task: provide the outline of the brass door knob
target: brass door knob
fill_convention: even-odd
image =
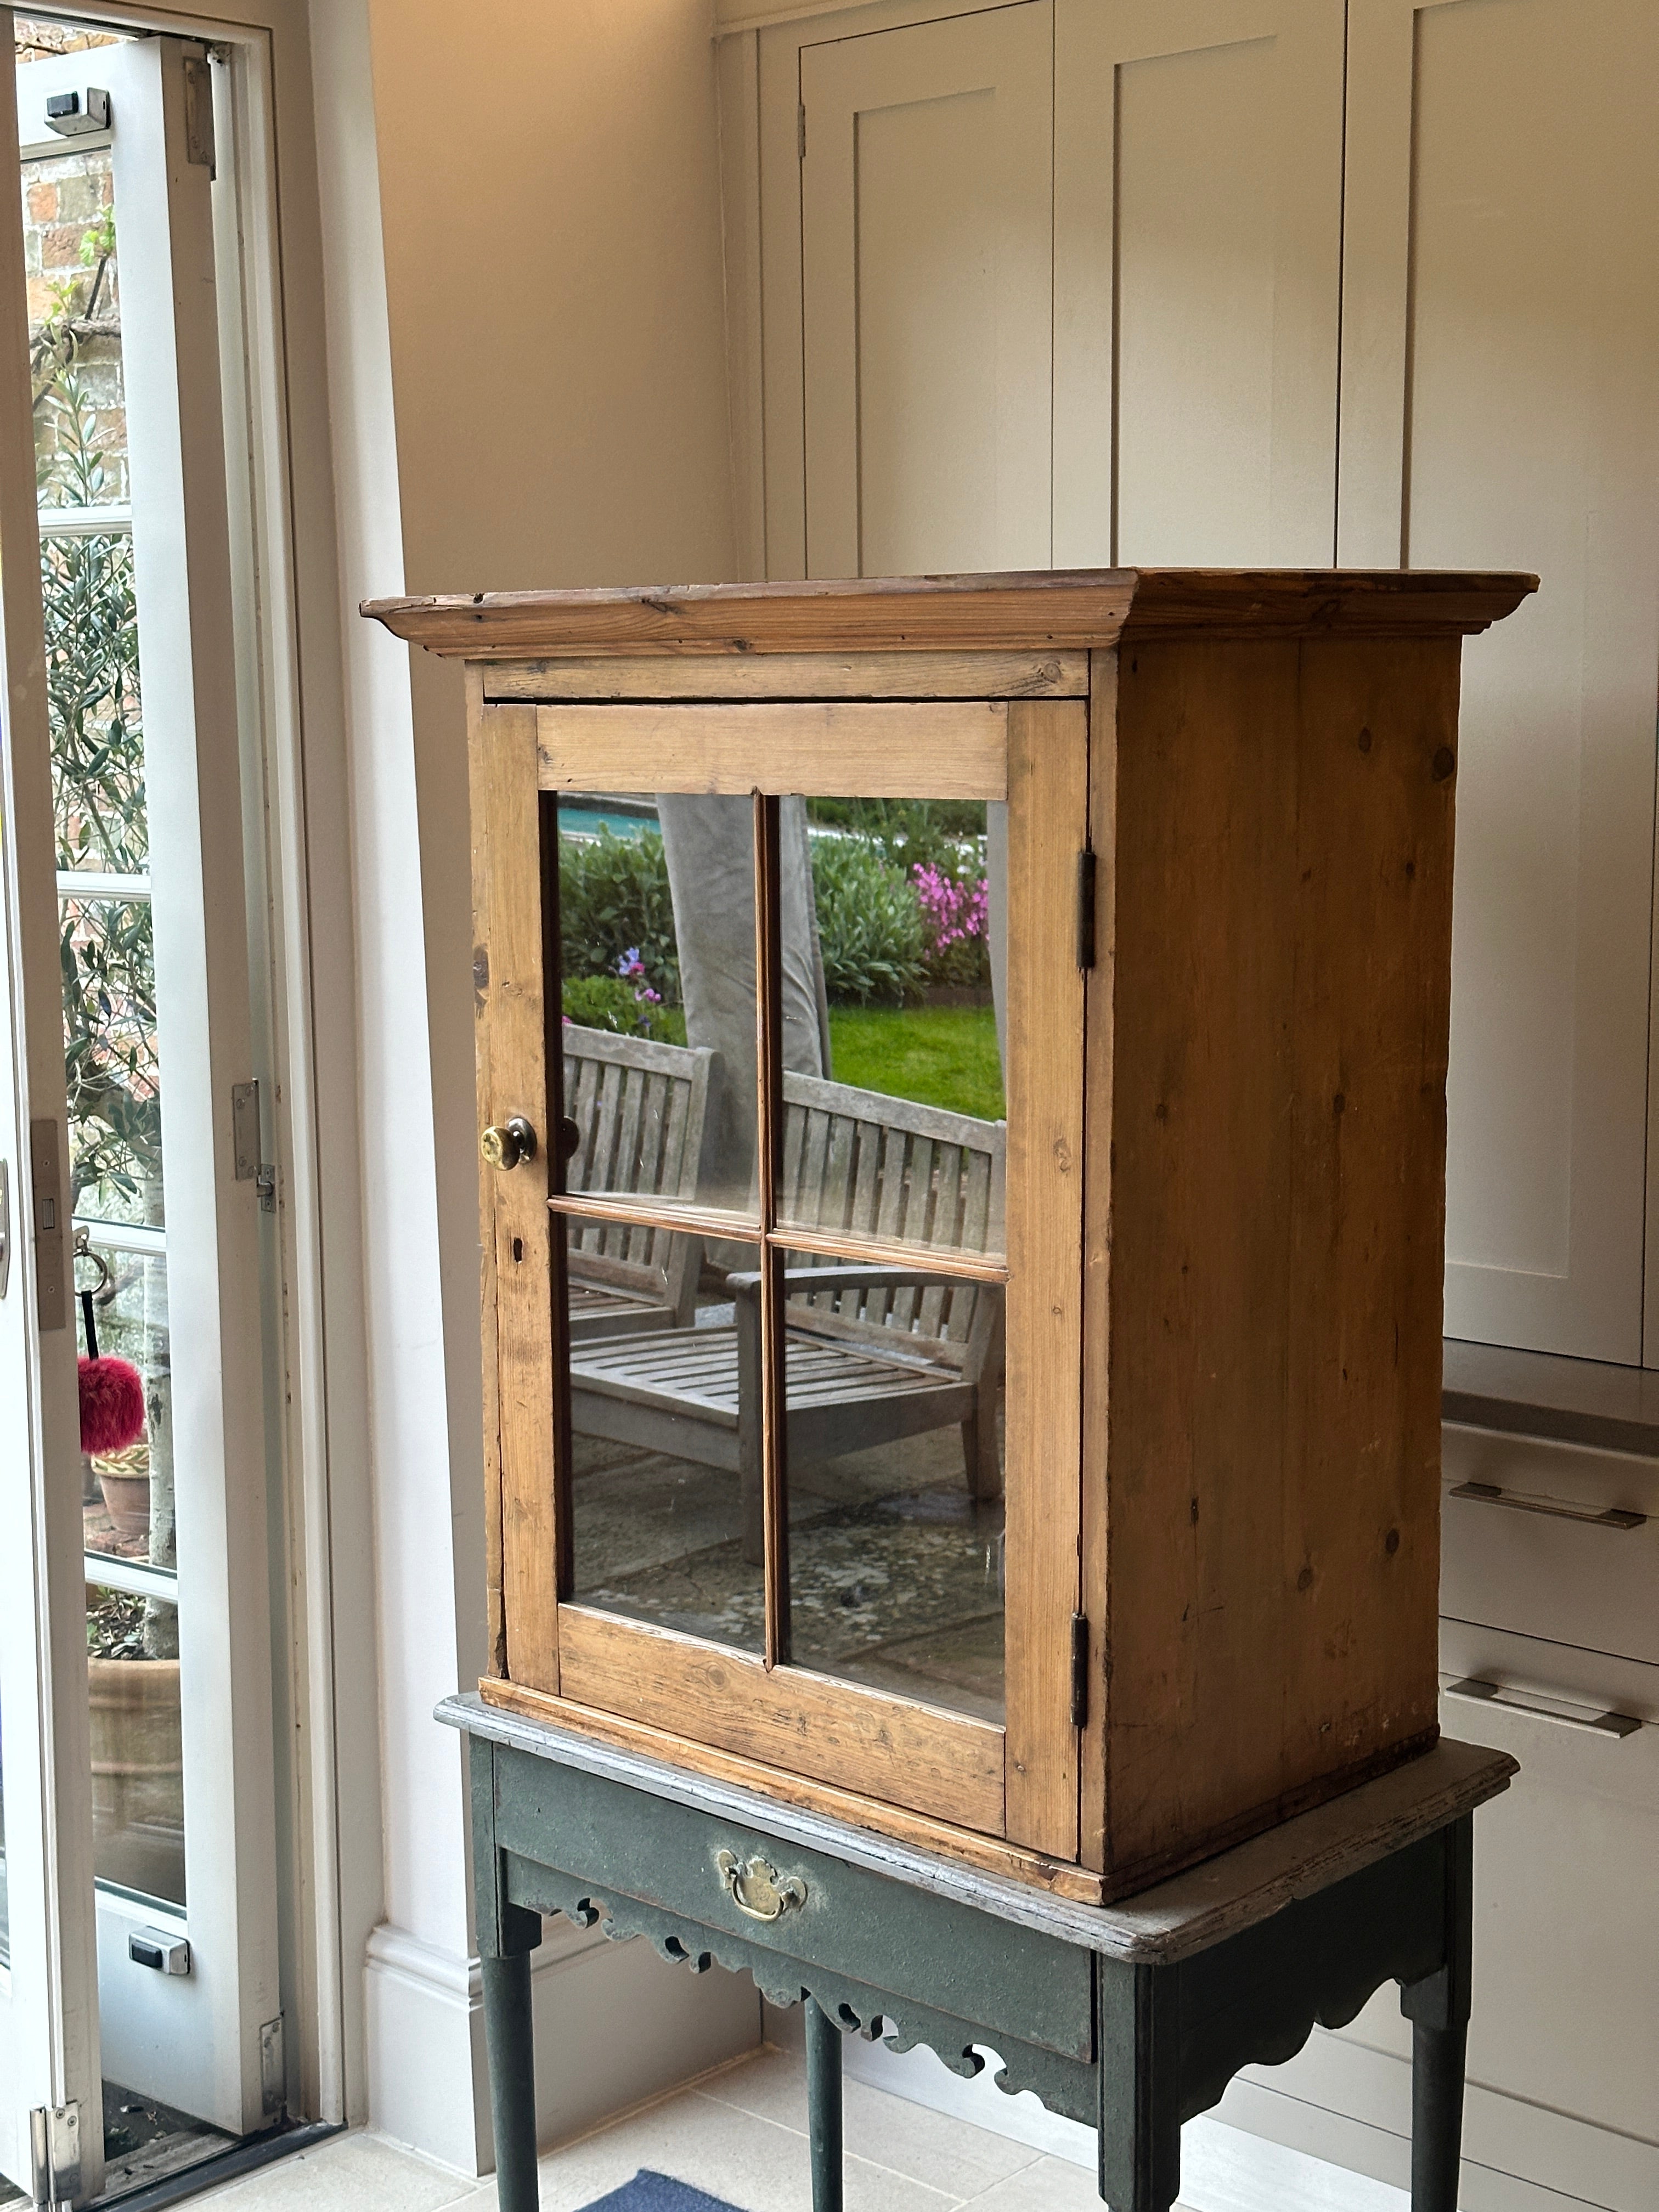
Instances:
[[[486,1127],[480,1139],[480,1152],[486,1164],[498,1171],[507,1171],[535,1157],[538,1147],[537,1133],[530,1121],[520,1115],[513,1116],[502,1124]]]

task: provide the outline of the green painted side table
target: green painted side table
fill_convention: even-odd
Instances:
[[[1342,2026],[1389,1979],[1413,2026],[1413,2212],[1455,2212],[1470,1980],[1473,1813],[1517,1771],[1507,1755],[1447,1741],[1419,1759],[1114,1907],[1074,1904],[657,1761],[495,1710],[471,1695],[444,1701],[437,1717],[470,1737],[477,1902],[501,2212],[535,2212],[538,2199],[529,1960],[544,1914],[560,1913],[618,1938],[645,1935],[670,1960],[747,1971],[772,2002],[805,2002],[814,2212],[841,2212],[841,2036],[881,2036],[897,2050],[924,2043],[958,2073],[977,2074],[985,2046],[1000,2054],[999,2086],[1098,2129],[1100,2195],[1113,2212],[1169,2212],[1178,2194],[1182,2122],[1214,2105],[1242,2067],[1288,2060],[1318,2024]]]

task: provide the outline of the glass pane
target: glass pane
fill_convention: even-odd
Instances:
[[[1003,972],[1000,875],[988,805],[981,801],[877,801],[852,799],[807,800],[816,929],[827,994],[827,1050],[819,1076],[786,1073],[784,1155],[779,1216],[783,1225],[928,1248],[998,1254],[1003,1246],[1005,1109],[994,979]]]
[[[88,1584],[88,1633],[95,1871],[99,1879],[182,1905],[185,1899],[181,1726],[176,1608],[163,1600]]]
[[[747,798],[686,798],[578,792],[559,799],[560,919],[566,1117],[577,1126],[577,1146],[565,1170],[568,1190],[640,1200],[655,1208],[692,1203],[756,1222],[756,1027],[752,809]]]
[[[604,1315],[580,1296],[576,1255],[571,1254],[571,1386],[574,1552],[574,1597],[580,1601],[753,1652],[764,1648],[760,1468],[759,1307],[750,1285],[731,1285],[720,1268],[697,1266],[697,1239],[668,1239],[690,1249],[690,1283],[685,1322],[665,1327],[661,1316]],[[757,1247],[724,1247],[743,1274],[758,1268]]]
[[[792,1657],[796,1664],[1000,1722],[1004,1717],[1003,1528],[1001,1420],[1002,1288],[965,1283],[793,1255],[785,1337],[791,1540]]]
[[[76,1285],[91,1288],[94,1328],[99,1353],[127,1360],[137,1370],[143,1383],[145,1422],[142,1437],[123,1450],[88,1459],[83,1502],[84,1540],[87,1553],[131,1559],[170,1570],[176,1566],[172,1431],[172,1387],[166,1258],[162,1251],[119,1249],[106,1241],[109,1235],[135,1237],[138,1231],[106,1231],[83,1224],[91,1249],[76,1258]],[[85,1301],[77,1299],[77,1321],[85,1352]]]

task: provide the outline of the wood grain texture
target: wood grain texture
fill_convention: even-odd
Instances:
[[[487,1626],[489,1673],[504,1676],[507,1669],[503,1592],[502,1526],[498,1334],[493,1175],[480,1154],[478,1160],[478,1194],[484,1504],[485,1516]],[[476,821],[470,848],[475,929],[478,933],[474,948],[475,1073],[481,1127],[487,1124],[486,1095],[489,1083],[488,958],[478,923],[487,910],[489,894],[488,845]],[[465,673],[469,733],[478,730],[483,698],[479,671],[470,666]]]
[[[1115,1011],[1117,759],[1117,654],[1114,649],[1091,654],[1089,748],[1089,836],[1097,866],[1095,963],[1085,976],[1085,1205],[1083,1248],[1081,1498],[1081,1607],[1089,1622],[1087,1714],[1079,1747],[1079,1859],[1086,1867],[1107,1867],[1107,1721],[1111,1634],[1106,1565],[1109,1518],[1109,1343]]]
[[[1077,650],[1160,635],[1400,635],[1479,631],[1511,611],[1538,581],[1522,574],[1417,571],[1115,569],[738,585],[658,586],[365,601],[362,612],[426,649],[477,659],[697,652],[733,654],[991,649],[1023,653]]]
[[[563,1693],[583,1705],[659,1726],[666,1715],[685,1715],[709,1745],[988,1834],[1003,1834],[1004,1731],[995,1726],[793,1668],[769,1671],[761,1660],[665,1630],[568,1605],[561,1616],[561,1677]]]
[[[475,927],[475,1008],[479,1127],[522,1113],[541,1138],[536,1157],[505,1174],[485,1174],[482,1237],[493,1251],[495,1376],[486,1382],[486,1466],[499,1469],[500,1583],[506,1666],[514,1680],[547,1691],[558,1688],[557,1559],[555,1498],[555,1225],[548,1211],[550,1109],[546,1076],[539,795],[535,772],[535,709],[522,707],[477,708],[471,717],[470,744]]]
[[[1440,1239],[1446,1000],[1449,972],[1450,786],[1457,644],[1423,644],[1156,645],[1121,656],[1105,1603],[1112,1637],[1103,1830],[1112,1876],[1179,1864],[1433,1738]]]
[[[485,1680],[477,1693],[447,1698],[436,1710],[439,1721],[529,1755],[603,1775],[879,1872],[1012,1922],[1131,1963],[1170,1965],[1241,1931],[1434,1832],[1505,1791],[1519,1766],[1507,1753],[1444,1738],[1420,1757],[1131,1898],[1101,1905],[1098,1877],[940,1825],[900,1814],[901,1830],[878,1804],[759,1768],[658,1731],[632,1726],[508,1683]]]
[[[548,789],[665,790],[747,796],[751,791],[829,796],[998,799],[1006,796],[1008,707],[1000,702],[740,702],[725,705],[558,705],[537,708],[540,778]]]
[[[908,653],[626,657],[533,660],[483,664],[483,696],[492,699],[551,702],[861,699],[939,700],[1086,695],[1088,686],[1088,656],[1078,652],[1021,655],[986,650],[951,653],[921,651]]]
[[[1022,702],[1010,708],[1008,871],[1006,1417],[1007,1833],[1015,1840],[1056,1857],[1074,1858],[1078,1849],[1079,1745],[1071,1718],[1071,1619],[1079,1605],[1082,1287],[1084,981],[1077,960],[1078,870],[1087,830],[1088,714],[1080,702]]]

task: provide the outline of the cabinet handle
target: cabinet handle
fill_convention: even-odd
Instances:
[[[1595,1716],[1571,1717],[1516,1694],[1503,1686],[1479,1679],[1465,1678],[1448,1686],[1443,1693],[1448,1698],[1476,1704],[1492,1705],[1577,1731],[1623,1739],[1639,1732],[1645,1724],[1637,1717],[1609,1711]]]
[[[1527,1496],[1506,1491],[1498,1486],[1469,1480],[1452,1487],[1449,1493],[1452,1497],[1626,1532],[1647,1525],[1648,1515],[1624,1509],[1607,1508],[1599,1510],[1563,1501]]]
[[[780,1920],[789,1910],[803,1907],[808,1894],[806,1886],[797,1875],[782,1879],[762,1856],[753,1856],[743,1865],[730,1850],[722,1850],[716,1855],[715,1864],[724,1889],[744,1915],[761,1922]]]

